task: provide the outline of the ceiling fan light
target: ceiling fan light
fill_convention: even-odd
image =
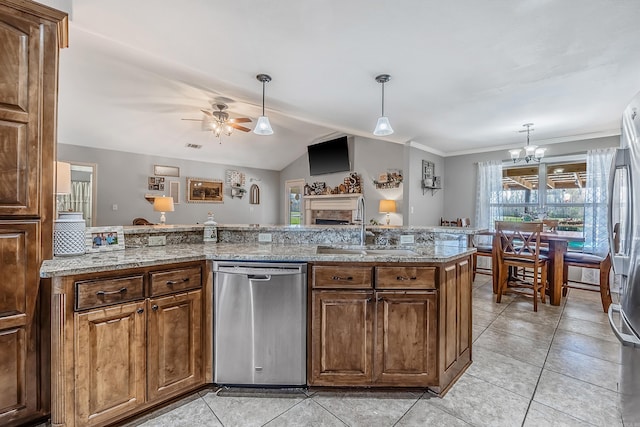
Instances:
[[[267,116],[260,116],[254,129],[254,133],[258,135],[271,135],[273,134],[273,130],[270,124],[269,120]]]
[[[379,117],[375,128],[373,134],[377,136],[384,136],[389,135],[394,133],[394,131],[390,124],[388,117],[384,116]]]

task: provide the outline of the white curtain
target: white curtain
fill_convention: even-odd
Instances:
[[[91,193],[91,183],[83,181],[72,181],[71,194],[62,196],[63,198],[63,210],[77,212],[82,212],[87,226],[91,226],[92,222],[91,201],[92,200]]]
[[[607,209],[608,181],[610,173],[611,164],[615,153],[615,148],[591,150],[587,152],[586,180],[585,197],[585,211],[584,232],[585,238],[584,251],[604,256],[609,251],[609,245],[607,223]]]
[[[487,228],[494,231],[494,221],[502,219],[502,161],[478,162],[477,184],[476,193],[476,206],[475,221],[476,227]],[[482,236],[478,236],[478,243],[489,243],[487,242],[481,242]],[[489,241],[491,236],[484,236]]]

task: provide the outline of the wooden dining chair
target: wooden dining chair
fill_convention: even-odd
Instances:
[[[474,239],[472,241],[473,247],[475,247],[476,251],[473,255],[473,271],[472,280],[475,280],[476,274],[488,275],[492,276],[493,272],[492,268],[478,267],[478,257],[487,257],[491,261],[493,257],[493,253],[492,242],[493,236],[487,236],[483,235],[481,236],[474,236]],[[482,242],[480,237],[489,237],[488,242]]]
[[[564,265],[562,295],[566,296],[569,288],[591,291],[600,293],[602,306],[604,313],[608,312],[609,306],[612,302],[610,290],[610,281],[611,257],[608,252],[606,256],[602,256],[580,252],[569,251],[564,254]],[[599,270],[599,284],[594,284],[576,280],[569,280],[568,273],[569,266],[594,269]],[[614,224],[614,252],[618,252],[620,243],[619,234],[620,223]]]
[[[496,221],[495,226],[496,232],[493,243],[497,245],[498,285],[496,302],[500,304],[502,295],[507,292],[525,295],[533,297],[533,310],[537,312],[539,295],[541,302],[545,303],[545,294],[548,266],[548,257],[540,253],[540,234],[544,228],[542,222],[524,222]],[[534,273],[529,281],[509,273],[514,272],[519,268],[531,269]],[[521,288],[532,289],[532,294],[525,292]]]

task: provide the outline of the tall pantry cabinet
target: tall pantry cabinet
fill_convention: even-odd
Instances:
[[[49,301],[41,296],[47,292],[40,287],[39,270],[42,260],[52,257],[52,229],[55,212],[54,205],[54,164],[56,151],[56,120],[59,49],[67,45],[67,14],[27,0],[0,0],[0,426],[10,426],[24,424],[47,415],[49,411],[49,336],[46,330]]]

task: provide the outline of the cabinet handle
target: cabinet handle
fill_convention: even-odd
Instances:
[[[127,292],[127,288],[125,287],[115,291],[106,291],[100,290],[102,291],[97,291],[96,294],[98,297],[102,297],[108,295],[123,294]]]
[[[158,306],[154,304],[153,306],[152,304],[152,309],[153,311],[157,311],[158,310]]]
[[[397,280],[400,281],[413,280],[417,280],[417,277],[415,276],[411,277],[401,276],[397,276]]]
[[[332,279],[332,280],[339,281],[349,281],[353,280],[353,277],[350,276],[346,277],[337,276],[333,276]]]
[[[383,297],[379,297],[375,300],[378,302],[384,301],[384,298]]]
[[[180,283],[181,282],[189,282],[190,279],[188,277],[178,281],[174,281],[170,280],[166,282],[166,285],[170,286],[176,284]]]
[[[370,297],[365,300],[367,303],[368,303],[372,301],[372,298]]]
[[[136,312],[139,314],[142,314],[144,311],[144,309],[142,308],[138,308]]]

